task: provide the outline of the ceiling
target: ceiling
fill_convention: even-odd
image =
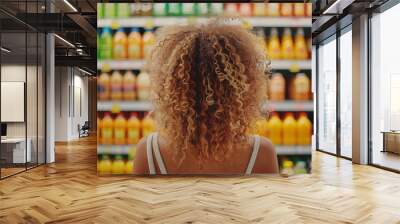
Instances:
[[[28,58],[32,55],[36,55],[36,39],[32,40],[38,31],[40,33],[47,32],[54,33],[76,46],[72,47],[64,41],[59,38],[55,38],[55,43],[56,65],[61,64],[76,66],[95,72],[96,70],[96,17],[97,15],[96,10],[97,0],[0,0],[0,29],[2,32],[2,45],[13,51],[6,55],[10,58],[22,58],[26,55],[25,46],[27,46]],[[28,32],[35,32],[34,36]],[[28,45],[24,42],[28,40]],[[81,66],[78,62],[83,62]],[[20,35],[26,33],[28,35]]]

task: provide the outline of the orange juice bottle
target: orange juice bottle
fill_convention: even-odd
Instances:
[[[306,15],[307,17],[311,17],[312,15],[312,3],[305,3],[306,5]]]
[[[268,122],[267,125],[269,139],[271,140],[273,144],[278,145],[282,144],[282,122],[278,114],[274,112],[274,113],[271,114],[271,117]]]
[[[283,16],[293,16],[293,3],[281,3],[280,11],[280,15]]]
[[[240,3],[239,6],[239,12],[241,16],[245,16],[249,17],[252,16],[253,9],[252,8],[252,4],[250,3]]]
[[[132,112],[130,117],[128,121],[127,122],[127,131],[128,135],[127,142],[129,144],[137,144],[140,138],[140,125],[141,125],[136,113],[134,112]]]
[[[297,144],[300,145],[309,145],[311,144],[312,126],[311,122],[308,118],[306,113],[305,112],[301,112],[299,117],[297,121],[296,131],[297,135]]]
[[[278,35],[278,31],[276,28],[272,28],[271,31],[269,40],[268,45],[268,55],[270,59],[280,59],[281,57],[281,47]]]
[[[149,74],[142,70],[138,76],[137,79],[137,95],[139,100],[149,100],[150,92],[150,79]]]
[[[119,59],[126,59],[127,57],[127,53],[128,41],[127,36],[122,28],[121,28],[114,34],[113,41],[113,58],[118,60]]]
[[[105,113],[105,115],[101,122],[101,128],[102,144],[113,144],[113,135],[114,123],[113,118],[112,118],[110,113]]]
[[[124,74],[123,79],[123,99],[126,100],[135,100],[136,98],[136,76],[132,73],[133,72],[129,70]]]
[[[285,116],[283,123],[283,144],[286,145],[295,145],[297,141],[296,134],[296,128],[297,124],[295,119],[294,118],[293,113],[287,113]]]
[[[269,82],[269,99],[275,101],[280,101],[285,100],[285,80],[282,74],[280,73],[274,73],[272,76],[270,81]]]
[[[296,100],[308,100],[310,97],[310,87],[311,89],[310,79],[303,73],[298,73],[294,79],[293,84],[293,99]]]
[[[266,3],[266,16],[268,16],[275,17],[280,16],[280,3]]]
[[[282,39],[282,58],[285,59],[289,60],[294,58],[294,50],[292,34],[290,28],[286,28],[285,27],[284,32]]]
[[[126,133],[127,123],[125,118],[122,113],[119,113],[114,122],[114,143],[118,145],[122,145],[126,143]]]
[[[225,10],[224,9],[225,13],[226,13],[230,15],[237,15],[239,10],[238,11],[239,6],[238,8],[238,3],[226,3],[224,4]]]
[[[257,32],[256,30],[257,37],[261,46],[262,47],[264,52],[267,54],[267,48],[266,39],[263,29],[257,29]]]
[[[142,137],[146,137],[155,130],[155,123],[153,119],[147,114],[141,122],[142,136]]]
[[[122,98],[122,83],[123,79],[121,73],[117,71],[114,71],[111,76],[110,83],[111,89],[111,93],[110,95],[112,100],[121,100]]]
[[[304,32],[302,28],[298,28],[297,31],[295,38],[295,49],[294,47],[295,58],[300,60],[304,60],[308,58],[308,49],[304,36]]]
[[[293,12],[294,16],[300,17],[304,17],[305,15],[305,4],[303,3],[294,3],[294,7]]]
[[[256,134],[264,137],[268,137],[268,122],[266,118],[264,118],[262,119],[257,121],[256,124]]]
[[[110,78],[108,73],[103,72],[99,77],[97,85],[97,95],[99,100],[109,100],[110,94]]]
[[[266,4],[264,3],[253,3],[253,11],[254,9],[253,14],[255,16],[265,16],[266,10]]]
[[[143,35],[143,58],[145,58],[146,59],[149,55],[152,47],[154,46],[155,42],[155,36],[152,31],[151,29],[146,29],[144,34]]]
[[[128,58],[131,59],[140,59],[143,57],[142,54],[142,38],[140,33],[139,32],[138,28],[132,28],[132,29],[128,37]]]

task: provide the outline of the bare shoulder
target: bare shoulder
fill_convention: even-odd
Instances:
[[[260,137],[260,146],[258,154],[255,165],[253,169],[253,173],[278,173],[279,171],[277,154],[276,153],[275,148],[271,141],[269,139],[262,137]]]
[[[147,136],[146,138],[142,138],[138,143],[136,149],[136,155],[134,161],[134,174],[149,174],[149,170],[147,162],[147,140]]]

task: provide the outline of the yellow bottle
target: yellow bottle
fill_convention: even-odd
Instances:
[[[297,31],[295,39],[295,51],[294,49],[295,54],[295,58],[299,60],[304,60],[308,58],[308,49],[304,36],[304,32],[302,28],[298,28]]]
[[[140,59],[143,57],[142,50],[142,38],[140,33],[139,32],[138,28],[132,28],[132,29],[128,37],[128,58],[131,59],[136,59],[134,60]]]
[[[141,121],[142,137],[147,137],[150,133],[154,132],[155,128],[155,123],[153,119],[148,115],[146,115],[144,119]]]
[[[114,122],[114,144],[121,145],[126,144],[126,120],[122,113],[119,113]]]
[[[266,39],[263,29],[258,29],[256,33],[257,35],[258,40],[263,50],[263,53],[264,51],[267,56],[267,51],[268,53],[267,48]]]
[[[290,28],[285,28],[284,31],[284,33],[282,37],[282,59],[284,59],[289,60],[294,59],[294,47],[292,35]]]
[[[138,76],[137,79],[137,92],[138,100],[149,100],[150,94],[150,79],[149,74],[142,70]]]
[[[311,87],[310,80],[304,73],[298,73],[294,79],[293,84],[293,99],[296,100],[309,100],[311,92],[310,94],[310,91]]]
[[[116,155],[114,161],[112,162],[111,171],[112,174],[124,174],[125,172],[125,163],[121,155]]]
[[[146,30],[143,36],[143,57],[144,59],[148,58],[149,55],[152,47],[154,46],[155,42],[155,36],[151,30],[152,29],[146,29]]]
[[[273,101],[281,101],[285,100],[285,80],[282,74],[280,73],[274,73],[271,78],[269,82],[269,89],[268,87],[269,93],[269,99]]]
[[[297,121],[296,131],[297,133],[297,144],[300,145],[309,145],[311,144],[312,126],[311,122],[308,118],[306,113],[302,112],[299,117]]]
[[[297,141],[296,138],[296,121],[294,118],[293,113],[287,113],[285,116],[283,123],[283,144],[286,145],[295,145]]]
[[[129,70],[124,74],[123,79],[123,99],[126,100],[135,100],[136,98],[136,76],[132,73],[133,72]]]
[[[111,100],[121,100],[122,98],[122,76],[119,71],[114,71],[111,76],[110,80],[111,92],[110,94]]]
[[[265,16],[266,14],[266,4],[264,3],[253,3],[254,7],[253,5],[254,12],[253,15],[256,16]]]
[[[106,113],[104,117],[101,122],[101,128],[102,144],[113,144],[113,136],[114,122],[110,114],[111,113]]]
[[[134,163],[133,160],[129,160],[125,163],[125,167],[124,170],[125,174],[133,174],[134,167]]]
[[[282,122],[277,113],[272,113],[271,117],[268,122],[267,126],[269,138],[271,140],[273,144],[278,145],[282,144]]]
[[[104,155],[103,155],[101,159],[98,163],[97,169],[99,174],[107,174],[111,173],[111,170],[112,164],[108,156]]]
[[[278,35],[278,31],[276,28],[272,28],[271,31],[268,46],[268,55],[270,59],[280,59],[281,57],[281,46],[280,41]]]
[[[128,132],[127,143],[130,144],[137,144],[140,138],[140,122],[135,112],[132,112],[130,117],[127,123],[127,134]]]
[[[127,51],[128,43],[127,36],[122,28],[121,28],[114,34],[113,41],[113,58],[118,60],[121,59],[126,59],[127,57]]]
[[[256,134],[260,136],[267,137],[268,137],[268,123],[267,119],[263,118],[265,119],[258,120],[256,123]]]
[[[99,100],[109,100],[110,94],[110,78],[108,73],[103,72],[99,77],[97,85],[97,95]]]

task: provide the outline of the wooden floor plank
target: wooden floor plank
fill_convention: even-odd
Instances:
[[[287,178],[264,175],[235,177],[183,177],[152,178],[123,176],[115,177],[98,177],[96,173],[96,138],[90,137],[65,144],[56,144],[56,163],[40,167],[0,181],[0,223],[179,223],[386,223],[400,223],[400,175],[368,166],[355,165],[348,161],[318,152],[313,153],[312,175],[300,175]]]

